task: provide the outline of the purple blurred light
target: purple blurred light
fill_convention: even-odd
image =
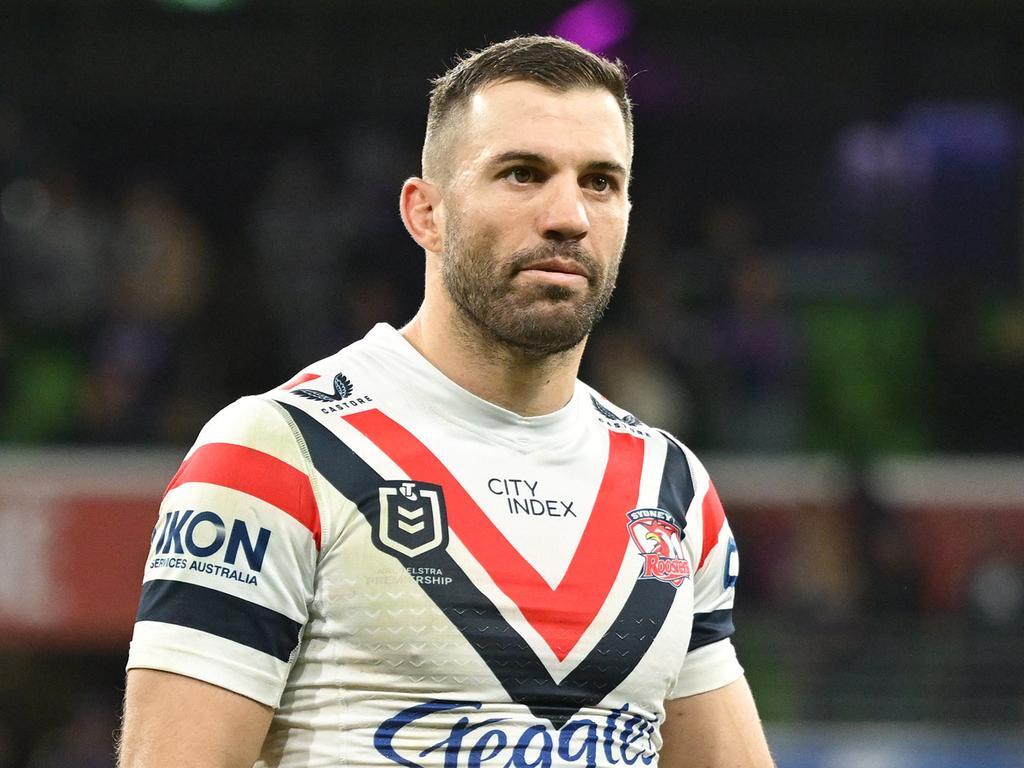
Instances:
[[[1019,141],[1020,121],[1014,108],[1002,104],[940,103],[913,105],[908,109],[902,122],[903,129],[938,151],[980,162],[987,160],[1010,163]]]
[[[607,54],[610,48],[627,36],[632,28],[632,12],[626,3],[615,0],[587,0],[567,10],[556,19],[551,29],[552,34],[562,37],[598,54]]]

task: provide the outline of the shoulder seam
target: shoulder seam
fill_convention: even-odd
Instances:
[[[313,465],[310,453],[300,430],[280,403],[274,399],[261,397],[283,421],[291,433],[304,463],[304,469],[309,480],[312,488],[317,509],[317,515],[320,523],[321,547],[317,554],[317,559],[321,556],[324,547],[323,543],[329,538],[325,523],[325,517],[321,512],[321,502],[323,495],[320,487],[318,474]]]

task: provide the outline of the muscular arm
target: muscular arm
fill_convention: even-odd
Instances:
[[[666,702],[666,719],[662,729],[663,745],[659,762],[660,768],[773,768],[774,764],[771,758],[750,690],[745,678],[741,677],[733,683],[712,691]]]
[[[250,768],[258,757],[273,714],[272,708],[222,688],[194,679],[170,673],[148,669],[132,669],[128,674],[122,739],[119,752],[119,768]]]

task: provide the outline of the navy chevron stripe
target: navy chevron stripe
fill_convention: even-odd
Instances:
[[[286,662],[298,644],[302,624],[265,607],[214,589],[179,581],[156,579],[144,583],[136,620],[161,622],[178,625],[210,633],[260,651]]]
[[[680,529],[681,538],[684,535],[687,511],[694,498],[695,492],[689,464],[683,451],[674,439],[666,434],[666,457],[659,494],[659,506],[673,514]]]
[[[596,705],[629,675],[651,646],[675,598],[676,590],[671,584],[653,579],[638,580],[615,621],[593,650],[561,683],[556,683],[530,646],[444,549],[435,549],[412,558],[395,555],[402,565],[435,568],[454,580],[448,586],[421,582],[420,587],[463,635],[501,683],[513,701],[527,706],[535,716],[548,719],[558,729],[583,707]],[[374,531],[379,526],[379,489],[384,479],[323,425],[304,412],[287,403],[283,404],[304,438],[315,468],[337,489],[356,504]],[[658,505],[672,512],[682,529],[694,491],[683,451],[670,443]],[[411,478],[418,481],[431,482],[436,478]]]
[[[660,496],[663,500],[670,497],[678,500],[677,504],[664,508],[682,510],[683,516],[695,494],[685,455],[675,439],[663,432],[667,440],[670,456],[667,463]],[[695,613],[688,651],[692,651],[731,636],[735,633],[731,609],[723,609],[705,613]],[[668,464],[678,467],[680,463],[687,467],[686,472],[672,471]],[[685,524],[685,518],[679,521],[682,528]]]

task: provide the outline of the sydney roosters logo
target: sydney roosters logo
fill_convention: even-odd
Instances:
[[[643,560],[641,579],[654,578],[679,587],[686,578],[690,576],[690,566],[685,557],[682,545],[683,533],[673,516],[665,510],[654,508],[634,509],[627,513],[630,536],[639,549]]]

